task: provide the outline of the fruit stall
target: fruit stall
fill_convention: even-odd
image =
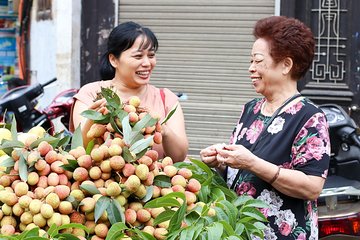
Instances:
[[[267,206],[262,201],[246,196],[237,196],[234,192],[229,190],[224,181],[216,172],[197,159],[176,163],[169,157],[160,158],[152,146],[161,143],[161,127],[176,110],[176,106],[162,122],[155,114],[139,106],[140,102],[135,96],[128,102],[122,102],[115,93],[108,89],[102,89],[101,94],[108,101],[104,111],[87,110],[81,114],[94,122],[86,135],[88,141],[85,145],[80,128],[77,128],[72,136],[65,135],[61,132],[50,136],[42,127],[35,127],[25,133],[16,133],[16,120],[9,126],[3,125],[0,129],[1,150],[0,171],[0,239],[151,239],[250,239],[254,236],[262,237],[262,230],[265,226],[266,219],[259,209]]]

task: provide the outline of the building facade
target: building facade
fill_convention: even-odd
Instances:
[[[52,0],[53,16],[49,28],[54,24],[55,29],[47,32],[43,29],[37,30],[47,37],[56,36],[56,43],[48,42],[33,35],[32,55],[30,71],[36,72],[38,81],[46,81],[42,68],[51,73],[53,66],[47,67],[50,62],[56,62],[55,73],[63,86],[79,87],[89,82],[99,80],[98,62],[105,49],[107,36],[113,27],[119,23],[132,20],[151,28],[158,37],[159,47],[157,58],[158,63],[153,74],[151,81],[156,87],[167,87],[176,93],[183,94],[181,101],[185,116],[187,132],[190,143],[190,156],[197,156],[200,149],[214,143],[223,142],[227,143],[231,132],[241,112],[241,105],[256,96],[251,84],[248,71],[251,47],[253,40],[251,31],[256,20],[271,15],[284,15],[298,18],[312,28],[317,42],[316,56],[311,69],[303,80],[298,83],[300,91],[317,103],[338,103],[346,109],[352,109],[352,116],[360,123],[357,111],[360,98],[360,25],[355,14],[360,8],[360,0],[255,0],[251,1],[241,0],[226,0],[222,1],[208,0],[150,0],[104,0],[100,1],[90,0]],[[40,61],[39,54],[49,55],[49,51],[37,50],[47,44],[53,44],[57,49],[47,61]],[[43,27],[45,23],[34,19],[37,27]],[[36,26],[32,25],[31,31],[35,31]],[[34,3],[42,0],[34,0]]]

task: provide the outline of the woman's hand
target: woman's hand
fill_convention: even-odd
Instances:
[[[104,98],[97,100],[91,105],[89,107],[90,110],[94,110],[99,112],[103,114],[106,114],[107,109],[106,106],[106,99]]]
[[[218,168],[222,166],[223,164],[221,156],[219,156],[218,155],[218,150],[222,149],[225,145],[226,144],[214,144],[216,145],[212,145],[200,151],[200,156],[202,161],[210,167],[212,167]],[[219,160],[218,156],[219,157],[221,158]]]
[[[222,162],[226,165],[232,168],[239,169],[250,169],[254,161],[257,157],[246,148],[244,146],[240,145],[227,145],[222,148],[223,149],[218,149],[217,152],[217,159]]]

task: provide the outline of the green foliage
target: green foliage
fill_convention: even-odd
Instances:
[[[76,228],[81,229],[82,229],[88,234],[90,230],[86,227],[81,224],[73,223],[69,223],[71,224],[65,224],[60,226],[56,226],[55,224],[52,225],[45,234],[40,236],[40,232],[38,227],[36,227],[30,230],[24,231],[20,234],[16,234],[11,236],[0,235],[0,240],[40,240],[44,239],[61,240],[65,239],[70,240],[77,240],[79,239],[75,236],[67,233],[61,233],[60,231],[64,229]]]
[[[100,192],[94,185],[86,184],[83,183],[80,185],[80,189],[85,191],[86,192],[90,193],[91,195],[100,194]]]
[[[72,137],[71,145],[71,149],[75,149],[80,146],[83,146],[83,141],[81,129],[80,124],[75,130]]]
[[[178,167],[185,167],[192,170],[193,174],[193,178],[195,178],[201,183],[202,187],[198,195],[198,200],[205,203],[205,206],[198,205],[189,212],[185,213],[184,220],[187,226],[173,231],[169,230],[169,234],[167,239],[181,240],[190,239],[251,239],[253,235],[263,237],[264,222],[268,222],[266,218],[257,208],[269,207],[264,202],[254,199],[249,196],[238,196],[231,190],[227,187],[225,182],[219,174],[200,161],[192,158],[190,163],[183,162],[174,164]],[[215,209],[215,214],[208,214],[211,209]]]
[[[166,210],[159,214],[154,221],[154,225],[170,220],[168,230],[167,240],[185,240],[190,239],[194,240],[223,239],[234,240],[238,239],[245,240],[250,240],[254,235],[263,238],[264,223],[268,221],[258,209],[259,208],[269,207],[263,202],[255,199],[249,196],[237,196],[233,191],[228,189],[225,182],[218,173],[200,161],[192,158],[190,163],[183,162],[174,164],[178,167],[185,167],[193,171],[193,176],[203,185],[198,195],[198,201],[203,202],[202,204],[197,204],[192,210],[187,210],[186,198],[184,194],[180,192],[173,192],[161,197],[153,199],[145,204],[143,208],[155,208],[164,207]],[[137,227],[128,227],[122,222],[118,222],[113,224],[106,239],[118,239],[123,236],[125,231],[131,234],[132,239],[145,239],[154,240],[152,236],[142,232]],[[169,176],[159,175],[154,180],[154,185],[164,187],[171,185]],[[110,204],[110,199],[105,201],[107,205],[106,210]],[[103,212],[106,207],[102,206]]]
[[[165,124],[171,117],[175,112],[178,106],[177,104],[174,108],[174,109],[171,110],[166,117],[161,123],[161,125]]]

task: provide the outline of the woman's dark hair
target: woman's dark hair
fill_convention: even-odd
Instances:
[[[132,47],[135,41],[139,36],[144,36],[143,41],[141,44],[140,49],[145,49],[149,48],[157,52],[158,46],[158,41],[154,33],[148,28],[142,26],[134,22],[130,21],[120,24],[112,30],[108,38],[107,47],[107,52],[102,56],[100,64],[100,75],[103,80],[109,80],[114,78],[115,74],[115,69],[111,64],[109,60],[109,55],[112,54],[117,58],[120,57],[121,53]]]
[[[293,67],[291,71],[291,75],[293,78],[298,80],[305,75],[307,71],[310,67],[314,56],[315,46],[315,41],[311,30],[302,22],[296,19],[283,16],[273,16],[258,20],[254,28],[253,33],[256,39],[261,38],[265,39],[268,43],[270,48],[270,54],[276,64],[287,57],[291,58],[293,61]]]

